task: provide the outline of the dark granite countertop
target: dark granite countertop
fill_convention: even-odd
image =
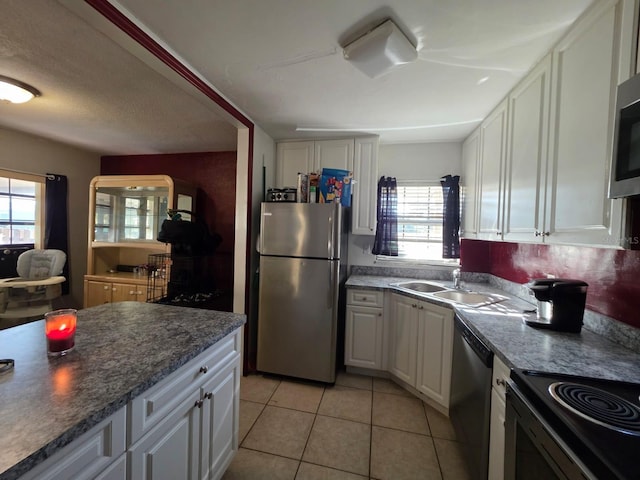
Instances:
[[[536,329],[526,325],[523,320],[536,315],[523,312],[534,307],[532,304],[485,283],[463,282],[463,287],[475,291],[498,294],[510,297],[507,301],[476,308],[463,306],[417,294],[411,294],[395,289],[390,284],[409,280],[406,278],[356,275],[349,278],[345,284],[349,288],[381,290],[390,289],[399,293],[440,305],[447,305],[455,309],[459,316],[494,352],[509,368],[525,368],[551,372],[627,381],[640,383],[640,356],[637,352],[613,342],[584,328],[579,334]],[[451,282],[435,280],[432,282],[451,287]]]
[[[15,370],[0,374],[0,480],[16,478],[124,406],[131,400],[245,323],[245,315],[223,312],[136,302],[123,302],[102,305],[78,311],[78,323],[75,349],[64,357],[52,358],[47,357],[43,320],[0,331],[0,358],[15,358]]]

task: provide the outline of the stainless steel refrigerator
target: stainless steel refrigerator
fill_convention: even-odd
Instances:
[[[346,232],[347,210],[337,204],[277,203],[262,203],[259,248],[260,255],[257,366],[259,371],[331,383],[335,382],[336,352],[339,326],[339,313],[346,270]]]

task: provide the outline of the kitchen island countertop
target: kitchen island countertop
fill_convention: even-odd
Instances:
[[[458,315],[494,352],[508,367],[528,369],[640,383],[640,355],[636,352],[609,340],[584,328],[579,334],[552,331],[533,328],[523,323],[526,318],[535,319],[535,313],[524,313],[536,306],[485,283],[463,282],[463,287],[470,290],[503,295],[510,299],[502,302],[480,307],[468,307],[418,294],[411,294],[404,291],[396,292],[439,305],[452,306]],[[393,283],[415,279],[361,275],[353,275],[346,282],[347,288],[382,290],[394,290]],[[452,288],[451,282],[433,280],[433,282]]]
[[[136,302],[123,302],[102,305],[78,311],[75,349],[64,357],[52,358],[47,357],[43,320],[0,331],[0,358],[15,358],[15,369],[0,375],[0,480],[14,478],[27,471],[124,406],[131,400],[244,324],[246,320],[245,315],[223,312]]]

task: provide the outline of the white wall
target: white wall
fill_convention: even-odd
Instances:
[[[379,148],[379,160],[378,177],[385,176],[395,177],[399,180],[418,180],[430,182],[438,182],[441,177],[448,174],[460,175],[462,168],[462,142],[456,143],[393,144],[381,144]],[[373,236],[361,236],[349,235],[349,241],[348,264],[353,265],[367,265],[371,266],[375,264],[375,256],[370,253],[374,238]]]
[[[70,272],[70,294],[62,298],[63,306],[78,308],[82,307],[83,299],[83,277],[86,272],[87,252],[89,182],[95,176],[100,174],[100,155],[36,136],[8,129],[0,128],[0,168],[39,174],[52,173],[68,176],[69,228],[69,245],[68,260]]]

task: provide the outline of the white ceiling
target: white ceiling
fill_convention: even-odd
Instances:
[[[159,2],[144,0],[121,0],[113,3],[161,42],[276,140],[309,137],[331,137],[366,133],[379,134],[385,143],[455,141],[464,139],[514,85],[543,56],[593,0],[333,0],[179,0]],[[178,88],[170,77],[158,73],[64,7],[50,0],[2,0],[3,24],[0,34],[0,75],[13,76],[42,90],[43,96],[25,105],[0,104],[0,124],[109,153],[146,153],[235,149],[236,130],[214,107],[187,88]],[[343,58],[341,46],[389,16],[418,47],[419,59],[375,80],[366,76]],[[61,0],[65,3],[83,3],[79,0]]]

